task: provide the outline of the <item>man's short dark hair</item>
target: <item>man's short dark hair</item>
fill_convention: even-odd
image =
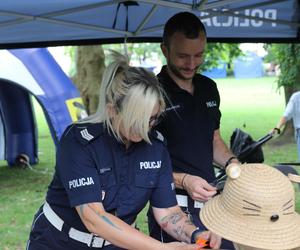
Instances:
[[[165,25],[164,29],[163,38],[163,42],[165,46],[169,47],[170,40],[172,36],[175,32],[180,32],[184,34],[186,38],[193,39],[198,37],[200,32],[203,32],[206,37],[206,32],[205,27],[201,21],[197,16],[190,12],[181,12],[176,14],[169,19]]]

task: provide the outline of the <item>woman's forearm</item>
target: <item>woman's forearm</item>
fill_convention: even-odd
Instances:
[[[102,207],[101,203],[91,203],[87,204],[84,204],[77,207],[76,208],[83,222],[87,228],[90,232],[96,234],[101,237],[113,244],[122,248],[127,249],[150,249],[163,249],[164,245],[160,242],[142,233],[121,220],[115,216],[106,212]]]
[[[281,129],[283,126],[287,121],[286,117],[282,116],[278,122],[278,123],[276,127],[276,128]]]

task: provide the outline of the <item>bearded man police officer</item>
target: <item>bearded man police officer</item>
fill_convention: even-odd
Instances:
[[[161,49],[167,61],[167,65],[163,67],[158,77],[170,100],[164,120],[155,128],[161,132],[166,139],[172,163],[174,180],[175,184],[178,204],[191,217],[196,226],[203,230],[206,230],[199,218],[199,212],[204,203],[216,194],[216,189],[212,184],[215,180],[215,174],[213,166],[213,162],[221,166],[225,166],[232,162],[239,162],[224,142],[219,132],[221,113],[219,109],[220,99],[216,83],[212,80],[202,75],[197,73],[198,69],[202,62],[206,44],[206,32],[204,26],[197,16],[188,12],[182,12],[171,17],[165,25]],[[148,213],[149,231],[151,236],[164,242],[176,240],[163,232],[155,221],[151,209]],[[222,248],[233,249],[232,244],[223,240]]]

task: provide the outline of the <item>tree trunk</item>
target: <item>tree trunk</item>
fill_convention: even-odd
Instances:
[[[280,135],[274,143],[278,145],[282,145],[288,143],[295,142],[294,131],[294,127],[291,119],[286,124]],[[297,89],[295,86],[284,86],[285,100],[286,104],[286,106],[291,96]]]
[[[78,88],[80,92],[84,104],[88,114],[92,114],[96,112],[99,100],[99,91],[101,83],[103,72],[105,68],[105,57],[103,49],[100,45],[93,45],[89,46],[80,46],[76,47],[76,73],[72,79],[75,84]]]
[[[278,61],[280,65],[280,70],[281,72],[279,76],[278,81],[279,86],[284,86],[285,95],[286,103],[288,102],[290,98],[293,93],[299,90],[300,76],[300,45],[295,43],[296,44],[289,44],[277,45],[273,48],[275,49]],[[291,121],[286,124],[285,129],[282,136],[278,138],[284,141],[282,142],[294,139],[294,129]]]

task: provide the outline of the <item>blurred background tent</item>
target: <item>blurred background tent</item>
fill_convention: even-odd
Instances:
[[[249,52],[242,56],[241,56],[234,60],[234,74],[235,78],[253,78],[262,77],[263,75],[263,62],[262,58],[257,55],[257,54],[253,52]]]
[[[226,62],[222,62],[222,60],[217,67],[214,67],[211,69],[200,73],[210,78],[225,78],[227,75],[227,70],[226,72],[227,66]]]

